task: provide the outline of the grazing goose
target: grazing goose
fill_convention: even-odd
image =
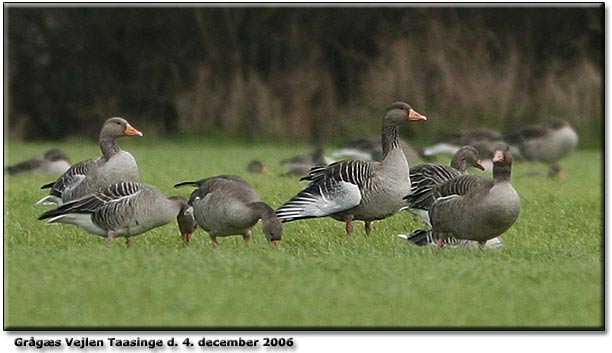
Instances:
[[[251,173],[258,174],[267,174],[269,173],[267,167],[261,161],[257,160],[253,160],[248,163],[247,167],[247,171]]]
[[[308,173],[310,169],[316,166],[325,166],[334,162],[334,160],[325,156],[323,147],[317,146],[311,153],[303,154],[288,158],[281,161],[281,165],[287,170],[282,176],[302,176]]]
[[[145,232],[151,229],[168,223],[175,219],[187,224],[186,220],[178,218],[188,207],[186,199],[180,196],[173,196],[167,197],[157,188],[153,186],[136,182],[119,182],[80,198],[63,204],[57,208],[43,213],[38,219],[49,219],[45,224],[64,223],[75,224],[90,233],[106,237],[110,246],[115,237],[126,237],[126,242],[129,246],[131,237]],[[190,230],[193,231],[193,223]],[[188,229],[185,225],[184,229]]]
[[[383,159],[379,161],[344,160],[322,167],[312,168],[309,174],[301,179],[310,181],[307,187],[275,211],[282,222],[328,216],[346,223],[346,233],[350,234],[353,230],[352,220],[364,220],[367,235],[371,232],[371,222],[391,216],[404,206],[403,196],[409,193],[411,188],[408,162],[400,146],[398,136],[398,126],[405,121],[415,121],[426,120],[426,117],[418,113],[407,104],[402,102],[397,102],[389,106],[382,119],[382,135]]]
[[[209,235],[215,248],[219,245],[217,238],[232,235],[241,235],[247,244],[250,242],[252,234],[251,229],[261,218],[264,233],[268,241],[274,245],[278,245],[282,237],[282,225],[269,205],[261,201],[257,193],[248,182],[239,176],[231,175],[222,175],[208,178],[197,181],[177,183],[175,187],[188,185],[198,187],[192,193],[188,203],[192,207],[186,211],[192,214],[196,221]],[[191,239],[187,236],[183,238],[187,242]]]
[[[473,146],[462,146],[454,155],[449,166],[440,165],[431,163],[422,164],[410,169],[411,193],[404,198],[408,203],[408,209],[429,224],[429,217],[428,212],[434,201],[433,189],[435,186],[457,177],[467,174],[468,167],[473,167],[484,170],[480,160],[478,151]]]
[[[65,153],[58,149],[54,148],[49,150],[43,155],[34,157],[11,166],[6,167],[5,170],[8,174],[13,175],[32,173],[36,173],[44,175],[56,175],[65,173],[69,169],[71,165],[69,160]]]
[[[105,121],[99,136],[99,143],[103,156],[82,161],[72,166],[54,182],[44,185],[42,189],[51,188],[50,194],[37,202],[37,204],[61,204],[78,198],[114,183],[124,181],[138,181],[139,175],[136,161],[130,153],[122,150],[116,143],[117,138],[125,136],[143,136],[141,132],[131,126],[124,118],[114,117]]]
[[[540,124],[535,124],[504,134],[504,140],[511,145],[517,147],[524,159],[531,161],[536,161],[551,164],[549,174],[551,176],[564,177],[565,175],[562,169],[557,163],[559,160],[568,155],[574,150],[578,142],[578,137],[576,133],[569,123],[560,119],[552,119]]]
[[[332,153],[332,158],[341,159],[347,158],[365,160],[371,160],[380,161],[383,157],[383,151],[380,142],[380,136],[371,136],[367,138],[362,138],[351,141],[343,148]],[[415,163],[420,160],[419,153],[402,139],[399,140],[400,145],[409,163]]]
[[[428,230],[418,229],[409,236],[408,240],[419,245],[434,243],[441,247],[448,243],[454,244],[458,240],[467,240],[476,241],[482,246],[489,240],[501,235],[514,224],[520,212],[520,200],[518,194],[511,184],[511,173],[512,157],[508,146],[502,143],[496,149],[493,159],[493,178],[471,175],[460,176],[438,185],[434,189],[435,200],[429,211],[432,229]],[[456,240],[447,240],[452,237]]]

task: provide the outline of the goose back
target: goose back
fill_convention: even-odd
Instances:
[[[65,203],[57,208],[43,213],[38,219],[50,219],[47,223],[70,223],[78,225],[91,233],[107,237],[110,232],[113,237],[120,236],[128,237],[140,234],[151,229],[168,223],[175,219],[184,205],[186,205],[186,199],[181,202],[170,198],[166,198],[158,188],[150,185],[134,182],[123,182],[114,184],[81,198]]]
[[[198,224],[212,236],[219,236],[240,235],[245,233],[256,224],[261,216],[248,205],[260,201],[258,194],[247,181],[240,177],[232,175],[224,175],[204,179],[194,182],[181,183],[174,186],[189,185],[199,186],[190,196],[189,203],[193,208],[194,217]]]

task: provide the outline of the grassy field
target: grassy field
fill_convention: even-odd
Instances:
[[[547,169],[539,164],[514,163],[513,182],[522,199],[522,212],[516,224],[505,234],[506,248],[495,250],[436,250],[413,246],[396,236],[422,225],[405,212],[374,224],[374,233],[367,237],[360,222],[351,238],[344,236],[344,224],[327,218],[286,223],[281,249],[269,248],[258,224],[252,246],[245,247],[240,237],[223,238],[219,249],[212,249],[208,235],[198,229],[187,248],[181,244],[175,222],[134,238],[133,247],[127,248],[122,240],[107,248],[105,240],[71,225],[46,226],[35,218],[49,207],[33,205],[45,192],[38,187],[52,179],[39,176],[4,177],[4,328],[228,328],[307,327],[330,328],[538,328],[601,328],[603,324],[603,276],[602,153],[596,150],[578,151],[563,163],[569,178],[558,181],[526,174]],[[241,174],[254,185],[262,199],[276,208],[304,186],[295,178],[279,177],[281,159],[309,149],[305,146],[250,145],[201,141],[161,141],[145,139],[125,139],[119,143],[139,160],[142,182],[154,184],[168,194],[189,195],[190,189],[172,189],[174,183],[219,174]],[[5,142],[5,164],[9,164],[42,152],[52,145],[10,142]],[[75,161],[100,154],[96,144],[70,141],[56,144]],[[244,169],[250,159],[262,159],[272,171],[271,175],[249,175]]]

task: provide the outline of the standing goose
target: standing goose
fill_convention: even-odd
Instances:
[[[551,119],[541,124],[535,124],[504,134],[504,140],[511,145],[517,147],[522,157],[527,160],[532,161],[536,161],[550,164],[549,176],[565,177],[565,174],[557,162],[564,157],[571,153],[575,148],[578,142],[578,136],[574,130],[568,122],[560,119]]]
[[[4,169],[8,174],[13,175],[32,173],[36,173],[44,175],[59,175],[65,173],[71,166],[69,159],[64,152],[58,149],[54,148],[49,150],[42,156],[37,156],[32,158],[7,167]]]
[[[245,243],[249,243],[252,235],[251,228],[261,219],[264,233],[268,241],[274,245],[278,245],[282,237],[282,225],[269,205],[261,201],[257,193],[248,182],[239,176],[231,175],[223,175],[207,178],[197,181],[177,183],[175,187],[188,185],[198,187],[192,193],[188,202],[191,208],[186,210],[187,215],[192,214],[196,221],[209,235],[215,248],[219,245],[217,238],[232,235],[242,235]],[[191,235],[184,235],[183,239],[188,243]]]
[[[114,183],[125,181],[138,181],[139,175],[137,163],[130,153],[122,150],[116,143],[117,138],[125,136],[143,136],[141,132],[131,126],[124,118],[114,117],[105,121],[99,136],[99,145],[103,155],[98,157],[82,161],[72,166],[54,182],[44,185],[42,189],[51,188],[50,194],[37,202],[37,204],[54,204],[58,205],[78,198]]]
[[[440,247],[449,242],[454,243],[460,240],[476,241],[482,246],[489,240],[501,235],[514,224],[520,212],[520,200],[518,194],[511,184],[511,173],[512,157],[508,145],[502,144],[496,148],[493,159],[493,178],[471,175],[464,175],[450,180],[435,187],[434,192],[435,200],[429,211],[432,229],[428,230],[415,230],[407,239],[419,245],[434,243]],[[451,238],[456,240],[447,240]]]
[[[462,146],[454,155],[449,166],[430,163],[422,164],[410,169],[411,193],[403,198],[408,202],[408,209],[429,224],[429,217],[428,212],[434,202],[433,187],[460,176],[467,174],[468,167],[474,167],[484,171],[484,168],[480,160],[478,151],[473,146]]]
[[[400,146],[398,136],[398,126],[405,121],[415,121],[426,120],[426,117],[418,113],[407,104],[402,102],[397,102],[389,106],[382,119],[382,139],[383,157],[382,161],[370,161],[346,160],[334,163],[328,166],[312,168],[307,176],[300,179],[311,181],[307,187],[279,208],[276,213],[282,222],[328,216],[346,223],[346,233],[351,234],[353,230],[352,220],[364,220],[367,235],[371,233],[371,222],[391,216],[404,206],[403,196],[409,193],[411,188],[408,162]]]
[[[106,237],[110,246],[115,237],[125,237],[128,245],[131,237],[145,232],[151,229],[168,223],[175,219],[181,221],[180,217],[187,208],[187,200],[180,196],[165,197],[159,189],[153,186],[136,182],[119,182],[78,199],[63,204],[57,208],[43,213],[38,219],[49,219],[45,224],[62,223],[76,224],[90,233]],[[183,218],[182,223],[188,224]],[[188,229],[185,225],[182,229]],[[192,223],[191,232],[194,227]]]

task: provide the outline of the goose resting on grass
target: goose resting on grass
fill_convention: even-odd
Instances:
[[[44,185],[42,189],[51,188],[50,194],[37,202],[37,204],[54,204],[58,205],[78,198],[114,183],[125,181],[138,181],[139,175],[137,163],[130,153],[122,150],[116,143],[117,138],[125,136],[143,136],[141,132],[131,126],[124,118],[114,117],[107,120],[102,127],[99,138],[99,143],[103,156],[82,161],[72,166],[54,182]]]
[[[180,196],[165,197],[160,190],[153,186],[136,182],[120,182],[112,185],[73,201],[67,202],[55,209],[44,212],[38,219],[49,219],[46,224],[62,223],[75,224],[90,233],[106,237],[109,245],[113,242],[114,237],[125,237],[129,246],[131,237],[168,223],[175,219],[183,223],[183,229],[187,232],[194,229],[194,221],[190,225],[187,220],[179,218],[188,207],[186,199]]]
[[[309,174],[301,179],[310,181],[307,187],[275,211],[282,223],[302,219],[330,216],[335,219],[346,223],[346,233],[350,235],[353,231],[352,220],[364,220],[366,233],[370,234],[372,221],[383,219],[392,215],[405,205],[402,197],[410,192],[411,187],[408,162],[400,146],[398,136],[398,126],[407,121],[417,121],[426,120],[426,117],[418,113],[407,104],[402,102],[396,102],[387,108],[382,120],[382,137],[383,159],[379,161],[344,160],[322,167],[312,168]]]
[[[434,201],[429,211],[432,228],[428,230],[422,229],[416,230],[406,239],[418,245],[435,244],[440,248],[447,244],[455,245],[462,241],[477,241],[481,247],[489,240],[501,235],[514,224],[520,212],[520,200],[518,194],[511,184],[511,173],[512,157],[508,145],[502,144],[496,148],[493,159],[493,179],[484,176],[468,175],[459,176],[434,187]]]
[[[222,175],[195,181],[178,183],[174,187],[185,186],[196,186],[196,190],[192,192],[188,203],[191,207],[185,211],[192,214],[196,222],[209,234],[214,248],[219,246],[217,238],[233,235],[242,235],[246,244],[250,243],[252,235],[251,228],[261,219],[264,233],[268,241],[275,246],[280,243],[282,236],[282,225],[269,205],[261,201],[257,193],[248,182],[239,176],[231,175]],[[184,234],[183,240],[189,242],[191,234]]]
[[[44,175],[57,175],[65,173],[71,166],[69,159],[64,152],[58,149],[54,148],[47,151],[44,155],[35,157],[7,167],[5,169],[6,172],[11,175],[16,175],[30,173],[36,173]]]
[[[575,148],[578,142],[578,136],[574,130],[568,122],[560,119],[551,119],[543,123],[530,125],[526,127],[504,134],[504,140],[508,143],[518,148],[523,158],[530,161],[535,161],[550,164],[548,176],[553,177],[565,177],[565,174],[557,162],[572,152]]]

